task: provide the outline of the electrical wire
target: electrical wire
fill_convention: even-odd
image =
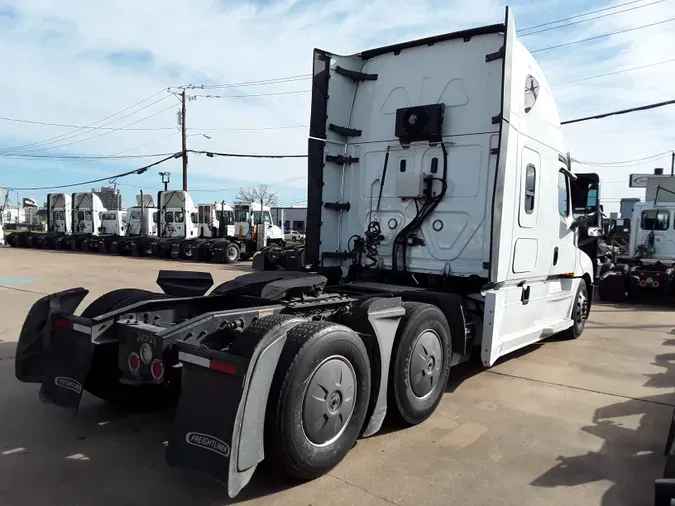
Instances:
[[[551,87],[555,87],[567,85],[590,80],[619,74],[633,71],[656,66],[665,64],[675,62],[675,58],[673,59],[667,60],[644,65],[625,69],[621,70],[597,75],[578,79],[566,82],[551,85]]]
[[[246,98],[267,96],[288,95],[293,95],[297,94],[310,93],[311,89],[305,90],[296,90],[280,92],[275,92],[255,94],[237,95],[211,95],[207,94],[203,95],[194,95],[194,97],[203,98],[215,98],[219,99],[242,98]]]
[[[39,159],[62,160],[74,159],[97,160],[133,159],[134,158],[145,158],[161,156],[165,156],[170,153],[153,153],[151,154],[125,155],[54,155],[24,154],[26,155],[18,154],[0,154],[0,157],[14,159]]]
[[[209,188],[193,189],[189,191],[193,192],[225,192],[246,189],[255,188],[261,185],[261,183],[254,185],[236,187],[226,188]],[[262,183],[269,186],[281,184],[308,178],[306,175],[289,179],[277,181],[269,183]]]
[[[675,104],[675,100],[671,100],[662,102],[645,105],[622,110],[614,111],[597,115],[579,118],[571,120],[562,121],[560,125],[564,125],[582,122],[595,119],[600,119],[616,115],[620,115],[647,110],[663,107],[669,105]]]
[[[69,128],[73,128],[91,130],[116,130],[139,131],[175,130],[175,127],[144,128],[121,128],[107,127],[87,126],[71,124],[53,123],[40,121],[19,119],[6,117],[0,117],[0,120],[11,122],[42,125],[49,126]]]
[[[118,178],[119,178],[134,174],[142,174],[150,168],[165,162],[171,159],[180,157],[181,153],[179,152],[159,160],[151,164],[129,171],[123,173],[87,181],[55,186],[37,187],[5,187],[8,189],[16,191],[35,190],[47,190],[65,188],[87,185],[103,181],[108,181],[109,184],[114,184]]]
[[[547,47],[531,50],[530,53],[535,53],[564,47],[609,37],[615,35],[630,32],[663,24],[675,21],[675,18],[670,18],[656,22],[631,28],[621,30],[609,33],[578,40]]]
[[[8,151],[23,150],[23,149],[40,145],[54,141],[59,141],[66,140],[66,138],[71,138],[77,131],[76,129],[75,131],[66,133],[61,135],[40,141],[38,141],[28,144],[17,146],[3,150],[3,152]],[[163,89],[154,94],[123,109],[113,114],[107,116],[90,124],[86,127],[91,127],[97,125],[102,122],[112,118],[149,100],[166,91]],[[100,126],[106,126],[127,116],[99,125]],[[159,102],[164,99],[160,99],[159,101],[154,102],[143,108],[139,109],[139,111],[154,104]]]
[[[527,27],[519,30],[519,31],[529,31],[529,30],[562,22],[567,21],[581,17],[607,11],[625,6],[630,5],[644,1],[645,0],[632,0],[632,1],[595,10],[580,14],[574,15],[569,17],[551,21]]]
[[[520,38],[549,31],[567,27],[611,16],[658,4],[663,2],[667,0],[657,0],[652,3],[641,5],[618,11],[610,13],[604,14],[586,19],[576,21],[562,25],[545,28],[527,33],[518,35]]]
[[[573,158],[572,162],[585,165],[602,167],[605,166],[620,166],[624,164],[633,164],[639,162],[645,163],[651,161],[657,160],[666,156],[671,156],[672,151],[666,151],[654,154],[646,157],[630,160],[619,161],[611,162],[598,162],[586,161],[578,160]]]
[[[227,153],[208,151],[203,150],[201,151],[191,150],[187,150],[188,152],[196,154],[202,154],[211,157],[217,156],[224,157],[247,158],[268,158],[272,159],[291,158],[307,158],[308,154],[253,154],[231,153]]]
[[[251,131],[272,130],[283,129],[306,128],[310,127],[306,123],[301,125],[291,125],[277,126],[263,127],[241,128],[188,128],[187,131],[198,131],[202,132],[211,131]]]
[[[185,86],[185,89],[217,89],[234,88],[252,86],[278,84],[311,79],[312,74],[302,74],[300,75],[290,76],[275,78],[253,81],[247,81],[235,83],[230,83],[211,85],[189,85]]]
[[[68,143],[62,144],[58,144],[53,146],[45,147],[40,148],[35,150],[31,150],[31,153],[53,149],[58,149],[80,143],[99,138],[104,136],[109,135],[120,129],[115,129],[110,131],[106,131],[102,133],[83,139],[76,140]],[[176,107],[173,104],[168,107],[159,111],[128,124],[124,126],[126,127],[131,126],[156,116]]]

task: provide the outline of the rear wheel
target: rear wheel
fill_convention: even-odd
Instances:
[[[277,367],[270,392],[266,417],[265,444],[271,451],[267,454],[290,476],[304,480],[314,479],[328,472],[342,460],[353,446],[361,431],[365,420],[370,396],[371,371],[366,348],[356,333],[347,327],[329,322],[305,322],[291,329]]]
[[[444,393],[450,370],[451,347],[450,330],[446,317],[440,309],[434,305],[415,302],[403,302],[406,312],[399,325],[393,350],[389,379],[389,403],[391,416],[399,422],[406,425],[415,425],[424,421],[435,411]]]
[[[239,246],[235,243],[230,243],[226,245],[225,254],[225,263],[230,264],[239,261],[240,255],[240,250]]]
[[[178,396],[179,378],[168,378],[163,384],[134,386],[120,383],[121,373],[118,364],[119,345],[113,343],[96,345],[93,353],[88,374],[84,387],[89,393],[111,403],[122,405],[131,408],[139,409],[160,407],[175,402]],[[83,317],[92,318],[131,304],[143,301],[166,297],[166,295],[139,289],[119,289],[105,294],[92,302],[82,313]]]
[[[195,243],[191,241],[183,241],[180,246],[180,257],[184,259],[195,259],[197,250]]]

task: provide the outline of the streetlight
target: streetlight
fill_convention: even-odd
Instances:
[[[201,136],[207,139],[212,139],[212,137],[208,135],[201,133],[197,134],[190,134],[185,137],[197,136]]]
[[[169,172],[159,172],[160,177],[161,175],[162,182],[164,185],[164,191],[168,191],[168,184],[170,183],[170,179],[171,173]]]

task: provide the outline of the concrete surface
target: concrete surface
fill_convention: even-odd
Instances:
[[[487,371],[468,363],[453,369],[445,397],[434,417],[417,427],[401,430],[387,425],[381,434],[361,441],[331,474],[307,484],[290,483],[265,467],[257,471],[252,483],[234,500],[228,499],[225,490],[209,479],[167,467],[162,456],[173,413],[166,411],[140,415],[120,411],[86,394],[77,418],[39,402],[36,385],[20,384],[14,377],[12,359],[18,332],[29,307],[41,294],[80,285],[91,290],[90,298],[115,288],[134,286],[153,289],[157,269],[209,270],[218,283],[237,275],[247,265],[228,266],[100,256],[72,253],[0,249],[0,499],[0,503],[14,506],[55,505],[216,505],[237,503],[251,505],[447,505],[651,505],[653,482],[664,470],[662,454],[675,396],[675,314],[670,308],[596,305],[583,337],[573,342],[553,339],[516,354]]]

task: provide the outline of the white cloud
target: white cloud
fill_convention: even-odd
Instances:
[[[456,0],[448,2],[417,0],[353,0],[331,1],[283,0],[261,3],[197,0],[94,1],[0,0],[0,59],[6,72],[0,73],[0,93],[3,103],[0,115],[58,123],[89,124],[171,85],[239,82],[310,73],[312,48],[317,47],[344,54],[399,41],[503,20],[503,2],[495,0]],[[674,23],[618,35],[599,41],[536,54],[552,84],[674,58],[671,48],[675,42]],[[675,107],[564,127],[565,140],[575,158],[594,161],[632,159],[673,148],[673,139],[667,128],[675,117]],[[563,119],[675,98],[675,84],[669,78],[675,63],[553,89]],[[309,93],[290,95],[221,99],[200,98],[189,103],[187,120],[190,127],[233,129],[308,124]],[[191,156],[192,187],[226,187],[258,181],[280,181],[305,175],[306,163],[302,160],[244,160]],[[211,141],[195,135],[189,139],[190,148],[220,151],[264,153],[305,153],[307,128],[249,131],[208,131]],[[522,41],[532,49],[675,17],[675,6],[665,3],[526,38]],[[158,140],[172,131],[117,132],[62,148],[72,153],[115,153],[149,142],[131,153],[172,152],[179,149],[179,136]],[[10,168],[0,168],[5,173],[41,168],[32,182],[67,171],[69,181],[107,172],[109,165],[56,162],[12,161]],[[520,27],[574,14],[565,2],[512,3]],[[0,134],[6,146],[24,144],[66,133],[66,129],[0,122]],[[166,100],[110,126],[122,126],[176,103],[176,107],[133,126],[147,128],[176,126],[177,100],[170,95]],[[224,96],[310,89],[308,80],[219,91]],[[602,170],[601,175],[605,181],[627,180],[628,174],[653,169],[649,166]],[[613,183],[604,187],[603,194],[616,199],[627,194],[626,185]],[[25,174],[7,174],[8,184],[27,183]],[[291,181],[288,198],[301,193],[302,181]],[[103,133],[94,131],[62,141],[62,145]],[[159,186],[155,173],[138,179],[143,184]],[[166,164],[176,180],[181,166],[177,161]],[[587,11],[606,5],[586,5]]]

